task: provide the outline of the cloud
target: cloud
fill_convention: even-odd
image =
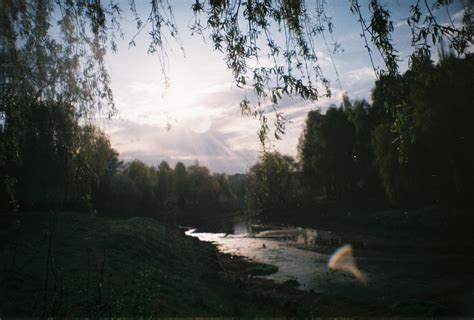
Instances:
[[[356,69],[351,71],[344,74],[345,82],[348,82],[348,84],[353,84],[357,82],[369,80],[372,81],[375,79],[375,73],[373,69],[369,67],[364,67],[362,68]]]
[[[196,160],[218,172],[245,172],[256,162],[261,151],[261,146],[256,133],[260,127],[260,122],[256,119],[241,116],[239,106],[242,97],[242,90],[234,87],[229,84],[215,86],[208,90],[211,94],[202,96],[194,102],[198,105],[203,106],[199,114],[204,115],[200,118],[179,119],[173,122],[171,131],[166,131],[160,122],[153,118],[157,113],[146,108],[137,110],[132,116],[124,114],[109,127],[108,131],[111,135],[113,146],[119,150],[123,159],[130,160],[134,158],[139,158],[151,164],[157,164],[163,159],[171,163],[182,161],[189,164]],[[273,131],[269,132],[270,146],[283,153],[296,156],[296,147],[305,123],[307,114],[310,110],[319,109],[324,112],[331,104],[338,104],[342,98],[342,92],[339,88],[331,87],[332,97],[322,98],[315,103],[298,98],[283,97],[277,109],[287,115],[286,132],[282,140],[276,140],[273,136]],[[209,123],[209,129],[202,132],[194,129],[202,124],[202,117],[208,117]],[[271,131],[275,120],[274,112],[267,113]],[[248,91],[248,97],[254,98],[253,91]],[[143,115],[147,116],[149,121],[145,121]],[[357,79],[356,72],[353,77]]]
[[[464,8],[460,10],[455,13],[452,17],[454,21],[462,21],[464,17],[466,8]]]
[[[116,104],[119,111],[118,116],[108,124],[106,130],[110,135],[113,147],[120,151],[120,157],[125,160],[139,159],[156,166],[160,161],[165,160],[172,164],[179,160],[191,165],[196,159],[216,172],[244,172],[256,162],[261,151],[261,147],[257,135],[260,124],[257,119],[242,117],[239,105],[244,96],[253,101],[257,100],[252,89],[241,89],[236,87],[231,72],[227,69],[221,55],[209,53],[208,48],[201,48],[199,41],[186,48],[188,54],[186,59],[177,58],[173,60],[170,86],[166,87],[160,80],[160,70],[155,59],[142,55],[132,54],[126,50],[111,58],[111,75]],[[286,124],[286,134],[282,140],[270,139],[273,146],[283,153],[296,155],[296,147],[309,110],[319,109],[325,111],[331,103],[339,104],[342,97],[342,90],[331,86],[332,96],[315,102],[310,102],[295,98],[283,98],[277,109],[285,113],[290,122]],[[375,78],[364,68],[366,65],[360,56],[354,57],[342,53],[334,56],[345,90],[363,95],[365,86],[371,87]],[[318,43],[317,48],[318,64],[322,67],[326,77],[334,81],[336,77],[332,65],[331,59],[323,43]],[[269,59],[262,57],[260,62],[267,67],[272,64]],[[273,112],[268,112],[270,127],[275,119]],[[166,130],[167,125],[171,125],[171,130]]]
[[[189,165],[198,159],[201,164],[209,166],[213,171],[233,173],[246,171],[256,162],[261,151],[261,147],[257,134],[260,124],[257,119],[241,116],[239,104],[244,96],[255,101],[254,91],[237,88],[233,82],[228,81],[185,92],[173,87],[163,96],[163,88],[159,83],[134,81],[129,86],[129,90],[118,95],[116,100],[120,111],[119,116],[111,122],[106,131],[110,134],[113,147],[119,151],[122,159],[129,161],[138,158],[152,165],[156,165],[164,159],[171,164],[182,161]],[[273,130],[269,134],[271,146],[283,153],[296,156],[296,147],[309,111],[319,109],[323,112],[332,104],[340,104],[343,93],[338,87],[331,87],[332,97],[323,97],[318,101],[312,102],[297,98],[284,97],[276,109],[284,113],[289,121],[286,125],[286,133],[281,141],[273,138]],[[344,83],[352,90],[361,94],[374,79],[373,70],[369,68],[360,68],[343,74]],[[275,120],[274,112],[267,112],[271,131]],[[166,130],[166,124],[171,124],[171,130]]]
[[[135,81],[133,82],[127,86],[129,90],[129,93],[134,94],[139,94],[143,93],[152,94],[161,91],[163,91],[164,87],[162,83],[154,82],[143,82]]]
[[[206,132],[201,134],[194,132],[191,128],[177,127],[168,131],[160,127],[126,120],[112,120],[105,129],[111,137],[112,146],[120,151],[120,158],[127,160],[140,159],[151,165],[156,165],[163,160],[173,163],[183,161],[189,164],[198,159],[202,164],[207,165],[215,172],[245,172],[257,159],[259,149],[233,148],[232,141],[238,134],[234,132],[221,132],[213,126]]]
[[[406,20],[404,20],[406,19],[402,20],[394,24],[394,28],[407,27],[408,27],[408,24]]]

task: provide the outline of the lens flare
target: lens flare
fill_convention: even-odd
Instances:
[[[355,260],[353,254],[353,250],[351,245],[344,245],[337,250],[331,257],[328,264],[328,269],[335,271],[340,271],[352,274],[356,278],[365,284],[367,282],[367,278],[365,274],[360,271],[356,265]]]

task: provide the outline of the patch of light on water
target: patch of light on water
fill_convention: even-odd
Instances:
[[[260,237],[251,237],[247,234],[235,235],[230,235],[222,233],[205,233],[193,232],[196,230],[190,230],[185,233],[189,236],[198,237],[200,240],[215,243],[221,252],[235,254],[246,257],[258,262],[274,265],[278,267],[278,272],[266,277],[270,279],[281,282],[292,279],[297,280],[300,284],[301,288],[308,289],[314,289],[317,284],[314,280],[316,275],[327,272],[327,263],[329,256],[315,252],[304,250],[289,246],[284,242],[271,237],[262,238]],[[278,235],[274,232],[273,236]],[[281,237],[284,234],[280,233]]]

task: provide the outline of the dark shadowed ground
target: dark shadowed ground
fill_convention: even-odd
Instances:
[[[342,297],[305,292],[286,285],[279,285],[269,280],[252,277],[275,271],[272,267],[250,263],[242,259],[218,253],[214,246],[186,236],[181,230],[148,218],[133,218],[125,220],[106,220],[83,213],[59,213],[56,217],[47,213],[34,212],[20,215],[2,215],[0,235],[0,258],[1,264],[0,291],[0,316],[7,316],[154,316],[301,316],[388,315],[392,312],[371,303],[358,303]]]

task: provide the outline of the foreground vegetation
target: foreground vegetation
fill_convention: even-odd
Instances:
[[[1,263],[0,292],[0,316],[219,316],[304,316],[389,314],[380,307],[357,303],[336,297],[304,292],[290,287],[252,276],[276,271],[275,269],[218,253],[212,245],[184,236],[183,231],[148,218],[133,218],[126,220],[106,220],[83,213],[63,213],[57,214],[32,212],[19,215],[2,215],[1,224],[8,227],[0,229],[0,259]]]

